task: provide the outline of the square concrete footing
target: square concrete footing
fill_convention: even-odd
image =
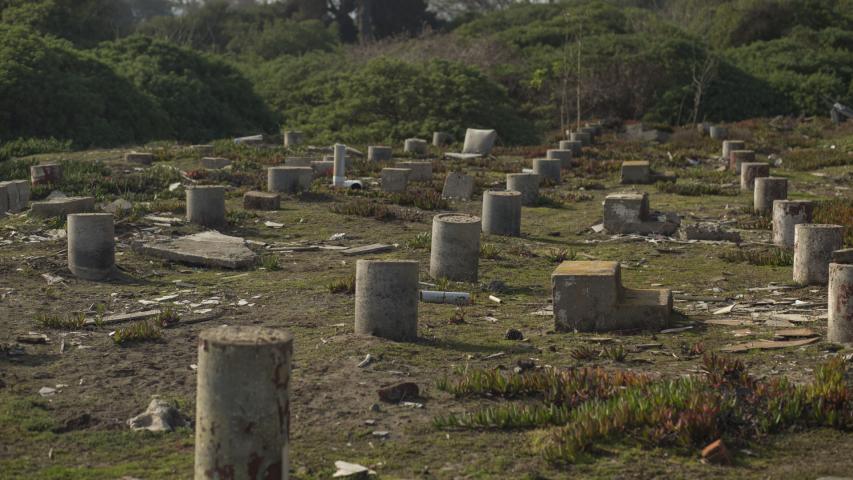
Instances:
[[[244,209],[249,210],[278,210],[280,207],[280,196],[278,193],[255,191],[250,191],[245,193],[243,198],[244,202]]]
[[[52,217],[63,217],[70,214],[93,212],[95,209],[95,201],[94,197],[60,197],[44,201],[32,202],[29,215],[33,217],[45,218]]]
[[[645,192],[626,192],[610,194],[605,198],[604,207],[604,227],[609,233],[628,234],[632,233],[641,234],[652,234],[671,235],[679,228],[680,220],[676,214],[662,214],[650,211],[648,196]]]
[[[649,161],[623,161],[621,168],[621,184],[645,184],[652,183],[652,177]]]
[[[566,261],[557,267],[551,276],[555,329],[561,331],[596,332],[639,329],[658,330],[669,325],[672,311],[672,295],[669,289],[634,289],[623,287],[621,283],[621,270],[619,262],[605,261]]]

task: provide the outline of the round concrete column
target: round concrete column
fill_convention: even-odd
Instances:
[[[446,278],[453,281],[475,282],[478,280],[481,222],[480,218],[472,215],[451,213],[452,214],[440,214],[433,217],[430,263],[430,276],[435,279]]]
[[[487,234],[509,236],[519,236],[521,232],[521,193],[516,191],[485,191],[483,195],[482,216],[482,231]]]
[[[299,131],[285,131],[284,134],[284,147],[293,147],[303,143],[303,133]]]
[[[67,215],[67,247],[68,267],[76,277],[87,280],[103,280],[111,276],[115,270],[115,249],[114,218],[112,214],[106,213],[80,213]]]
[[[831,260],[832,252],[842,248],[843,242],[844,227],[840,225],[812,224],[800,224],[795,226],[795,240],[793,266],[793,279],[795,283],[802,285],[825,285],[828,281],[828,266]]]
[[[210,227],[222,226],[226,223],[225,216],[225,186],[195,186],[186,188],[186,217],[188,222]]]
[[[515,173],[513,174],[507,174],[506,181],[507,185],[506,189],[509,191],[516,191],[521,193],[521,202],[523,206],[528,206],[535,205],[539,197],[539,188],[540,180],[538,174],[528,173]]]
[[[260,327],[231,327],[208,328],[200,334],[198,345],[194,476],[195,480],[210,479],[288,479],[288,441],[290,418],[289,396],[293,345],[292,335],[279,329]]]
[[[562,150],[552,149],[547,151],[546,158],[553,159],[557,159],[561,160],[561,168],[567,169],[572,166],[572,159],[573,157],[572,150]]]
[[[725,127],[717,126],[711,126],[709,129],[709,135],[712,139],[719,140],[725,140],[728,135],[727,129]]]
[[[727,160],[730,158],[731,151],[738,150],[745,150],[745,142],[740,140],[724,140],[722,143],[722,157]]]
[[[380,337],[398,341],[413,340],[417,338],[417,321],[419,293],[418,282],[418,262],[401,260],[358,260],[356,266],[355,309],[355,333]]]
[[[314,172],[313,167],[268,167],[268,184],[267,189],[270,192],[287,193],[294,193],[309,190],[313,180]]]
[[[561,161],[556,159],[533,159],[533,172],[538,175],[540,179],[540,182],[547,180],[555,184],[560,184],[560,179]]]
[[[853,264],[830,263],[828,277],[828,324],[827,341],[834,343],[853,343]]]
[[[788,182],[786,178],[774,177],[763,177],[755,179],[754,202],[754,212],[761,215],[771,215],[774,201],[787,199],[788,186]]]
[[[755,161],[755,152],[751,150],[732,150],[726,158],[727,158],[729,170],[733,171],[736,173],[741,173],[741,165],[748,162],[753,164]]]
[[[740,188],[744,191],[753,191],[755,186],[755,178],[770,177],[770,169],[769,164],[761,162],[748,162],[741,164],[741,171]]]
[[[772,221],[772,240],[775,245],[787,248],[793,248],[794,244],[795,229],[795,225],[811,223],[813,218],[814,204],[808,201],[776,200],[773,202]]]
[[[344,186],[346,179],[346,146],[342,144],[335,144],[334,147],[333,181],[333,186],[338,187]]]
[[[559,142],[559,150],[571,150],[574,158],[579,157],[582,153],[582,148],[583,146],[581,142],[568,140],[564,140]]]

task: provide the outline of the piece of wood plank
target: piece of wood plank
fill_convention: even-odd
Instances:
[[[722,348],[720,351],[730,353],[742,353],[754,349],[765,350],[769,350],[796,347],[807,345],[819,341],[820,337],[814,337],[805,339],[780,341],[762,340],[747,342]]]
[[[377,243],[368,245],[349,248],[345,250],[341,250],[342,254],[350,256],[384,252],[392,250],[393,246],[386,244]]]

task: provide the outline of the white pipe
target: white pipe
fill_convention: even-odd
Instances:
[[[465,292],[446,292],[422,290],[420,293],[421,302],[428,303],[448,304],[461,305],[467,305],[471,304],[470,294]]]
[[[342,144],[334,144],[334,159],[333,182],[333,186],[338,187],[344,186],[346,179],[346,146]]]

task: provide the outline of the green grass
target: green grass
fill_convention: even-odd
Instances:
[[[124,327],[118,328],[112,336],[114,343],[121,346],[132,344],[159,340],[162,336],[161,325],[156,318],[155,320],[137,322]]]
[[[336,294],[344,294],[351,295],[355,293],[355,275],[350,275],[352,276],[337,279],[332,281],[327,285],[327,289],[329,293]]]
[[[61,316],[52,314],[43,314],[37,317],[35,322],[37,326],[44,328],[60,330],[78,330],[84,328],[86,318],[84,313]]]
[[[726,249],[719,253],[719,258],[725,261],[735,263],[746,263],[757,266],[789,266],[793,265],[793,254],[783,249],[774,247],[762,247],[758,248],[732,248]]]
[[[687,196],[703,196],[707,195],[726,196],[737,196],[740,192],[735,188],[725,187],[718,185],[694,182],[685,183],[659,182],[655,185],[659,192]]]

